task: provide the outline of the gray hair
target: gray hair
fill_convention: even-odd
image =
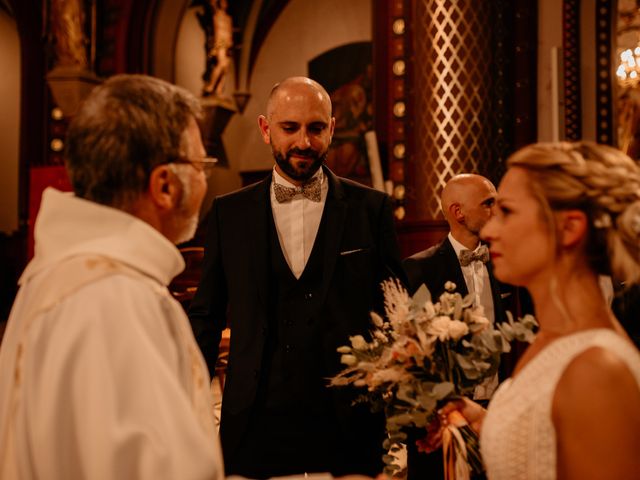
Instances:
[[[159,79],[143,75],[118,75],[112,77],[93,90],[69,126],[67,134],[65,161],[73,188],[77,196],[102,204],[124,209],[146,190],[153,169],[180,156],[183,136],[190,118],[199,118],[201,110],[198,100],[188,91]]]

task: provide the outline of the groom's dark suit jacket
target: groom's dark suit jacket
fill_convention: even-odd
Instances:
[[[449,239],[445,237],[440,243],[426,250],[419,252],[404,260],[403,264],[408,278],[409,291],[414,292],[424,283],[431,293],[433,301],[437,301],[439,297],[444,291],[445,282],[450,281],[456,284],[456,291],[464,296],[469,293],[460,264],[455,251]],[[414,441],[420,437],[416,434],[414,438],[409,439],[407,447],[408,453],[408,480],[423,480],[427,478],[435,480],[443,478],[442,454],[441,450],[429,454],[419,453]],[[512,309],[512,297],[516,296],[516,290],[512,286],[500,283],[493,275],[491,263],[486,264],[489,276],[494,307],[494,315],[496,323],[506,320],[505,309]],[[502,367],[499,376],[503,380],[506,376]],[[424,432],[420,432],[419,436],[423,436]]]
[[[302,277],[296,282],[281,255],[270,204],[271,175],[261,182],[216,199],[209,215],[202,280],[188,313],[195,335],[212,374],[216,362],[221,332],[228,324],[231,330],[230,350],[222,404],[221,441],[228,473],[236,473],[235,465],[251,462],[242,452],[248,436],[262,435],[270,448],[275,441],[269,432],[255,432],[255,421],[273,403],[287,405],[286,395],[300,399],[298,403],[277,411],[282,415],[299,415],[304,423],[306,412],[320,411],[327,424],[335,424],[338,431],[334,457],[319,467],[338,474],[359,473],[374,475],[381,472],[381,440],[384,434],[382,418],[372,416],[365,405],[351,406],[354,394],[352,388],[326,388],[327,379],[343,369],[336,348],[349,343],[349,335],[366,334],[370,326],[370,310],[382,304],[381,281],[393,276],[404,279],[388,195],[334,175],[325,167],[329,188],[315,245]],[[282,340],[291,327],[300,329],[289,345]],[[285,380],[287,389],[272,393],[271,386]],[[271,368],[274,363],[292,371],[286,374]],[[278,474],[278,469],[252,474],[258,476]],[[306,290],[296,297],[298,284],[305,285]]]

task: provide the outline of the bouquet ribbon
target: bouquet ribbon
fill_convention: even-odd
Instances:
[[[444,476],[445,480],[469,480],[470,476],[469,467],[466,459],[467,455],[465,443],[459,430],[455,425],[448,425],[444,430],[442,435],[443,445],[444,467]]]
[[[444,476],[445,480],[469,480],[471,476],[471,470],[478,471],[482,471],[481,462],[478,447],[477,436],[469,426],[466,420],[458,410],[449,413],[447,417],[448,421],[442,432],[442,445],[444,461]]]

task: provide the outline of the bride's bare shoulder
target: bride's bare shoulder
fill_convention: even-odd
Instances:
[[[567,474],[565,478],[627,478],[617,474],[626,471],[638,471],[640,464],[637,454],[636,447],[640,441],[640,387],[627,362],[614,351],[600,347],[591,347],[575,357],[564,371],[554,394],[552,408],[552,418],[556,433],[558,453],[558,471]],[[608,476],[613,470],[617,475]]]
[[[617,352],[599,346],[595,346],[585,350],[579,354],[570,362],[559,380],[554,397],[554,401],[563,399],[574,400],[582,398],[586,400],[600,398],[604,401],[615,401],[619,395],[625,394],[632,398],[637,398],[640,403],[640,388],[633,373],[626,362]]]

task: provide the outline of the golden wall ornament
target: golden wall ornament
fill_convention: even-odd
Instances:
[[[50,27],[54,38],[55,62],[56,66],[76,67],[87,68],[88,64],[86,50],[88,42],[84,32],[85,16],[84,8],[81,0],[51,0],[50,7]]]
[[[480,172],[482,163],[491,159],[490,103],[491,95],[491,20],[489,3],[482,0],[458,2],[435,0],[421,0],[416,3],[414,46],[416,62],[414,66],[415,98],[415,111],[422,113],[415,117],[414,137],[415,173],[415,185],[421,186],[415,190],[416,215],[419,220],[442,218],[439,202],[440,191],[450,178],[461,172]]]
[[[50,0],[49,21],[50,40],[54,48],[53,68],[47,73],[46,78],[52,93],[54,100],[66,116],[73,116],[89,92],[102,81],[90,70],[87,55],[87,47],[89,43],[85,34],[85,12],[82,0]]]

